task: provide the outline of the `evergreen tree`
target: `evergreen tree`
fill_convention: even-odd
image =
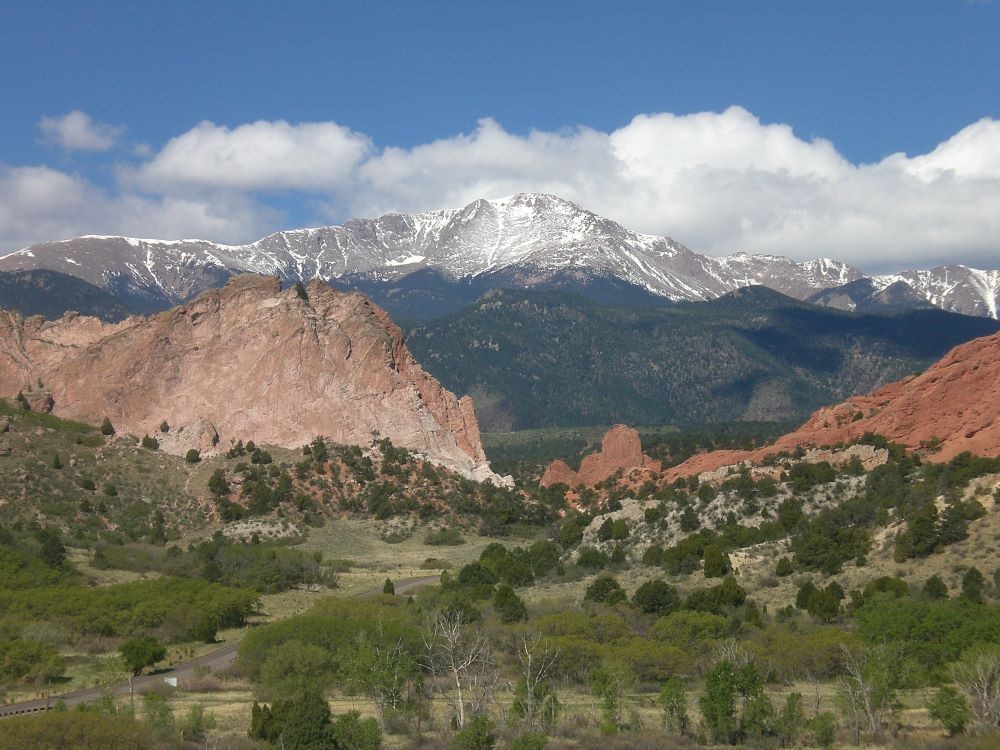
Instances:
[[[984,575],[973,565],[966,573],[963,577],[962,584],[962,597],[967,600],[976,603],[983,603],[983,590],[985,582]]]
[[[506,584],[501,584],[497,589],[493,599],[493,605],[500,616],[501,621],[508,624],[527,620],[527,610],[523,600],[519,597],[511,586]]]
[[[923,592],[926,597],[933,599],[944,599],[948,598],[948,590],[947,586],[941,578],[937,575],[932,575],[925,583],[923,587]]]

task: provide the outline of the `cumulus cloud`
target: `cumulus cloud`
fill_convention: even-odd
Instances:
[[[146,190],[170,192],[194,188],[221,188],[245,191],[304,190],[333,190],[350,179],[353,169],[371,150],[371,142],[367,137],[335,123],[303,123],[294,125],[284,121],[260,121],[231,129],[206,121],[187,132],[170,140],[151,160],[141,165],[132,175],[137,185]]]
[[[42,241],[61,239],[86,234],[146,236],[168,239],[205,237],[234,242],[251,241],[267,231],[278,218],[275,212],[247,196],[221,193],[195,198],[184,198],[172,196],[152,197],[133,194],[110,195],[82,177],[46,167],[11,167],[0,164],[0,248],[10,251]]]
[[[417,210],[460,205],[479,197],[497,197],[521,190],[554,192],[638,231],[671,236],[698,250],[719,255],[741,250],[788,255],[795,258],[836,257],[875,272],[953,262],[1000,266],[1000,122],[988,119],[972,124],[925,155],[895,154],[876,164],[850,164],[827,139],[802,139],[786,124],[764,124],[743,108],[732,107],[720,113],[641,115],[609,134],[586,129],[513,135],[491,120],[482,121],[473,132],[408,149],[389,148],[369,158],[359,169],[359,184],[350,197],[349,211],[374,214],[389,210]]]
[[[43,134],[45,140],[68,150],[106,151],[113,147],[125,128],[121,126],[112,126],[95,120],[81,110],[75,110],[64,115],[52,117],[43,116],[38,125]]]
[[[89,211],[107,224],[134,227],[137,234],[187,235],[232,242],[289,224],[288,217],[267,207],[275,196],[313,208],[325,220],[461,206],[480,197],[495,198],[522,191],[549,192],[568,198],[635,231],[671,236],[699,251],[720,255],[740,250],[781,254],[800,259],[822,256],[840,258],[869,271],[898,270],[954,262],[1000,267],[1000,121],[986,119],[973,123],[925,154],[894,154],[872,165],[850,163],[829,140],[802,137],[786,124],[763,123],[749,111],[733,106],[722,112],[641,115],[610,133],[586,127],[516,134],[487,117],[470,131],[407,148],[390,145],[377,148],[368,137],[335,123],[257,122],[229,128],[205,121],[120,171],[119,194],[107,196],[82,179],[39,167],[0,173],[0,201],[27,201],[36,207],[26,213],[0,207],[0,242],[10,249],[13,236],[38,240],[67,235],[70,227],[85,226]],[[42,183],[55,198],[48,202],[25,198],[39,191]]]

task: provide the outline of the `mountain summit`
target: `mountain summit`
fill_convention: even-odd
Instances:
[[[638,292],[668,300],[708,300],[747,285],[764,285],[800,300],[866,278],[861,271],[837,260],[821,259],[799,263],[780,256],[739,253],[718,259],[700,254],[669,238],[633,232],[574,203],[552,195],[523,193],[498,200],[476,200],[462,208],[411,214],[387,214],[376,219],[353,219],[339,226],[282,231],[247,245],[229,246],[198,240],[165,241],[119,237],[89,236],[31,246],[0,259],[0,272],[42,268],[73,275],[108,291],[136,310],[153,311],[184,301],[209,288],[219,287],[231,274],[246,272],[277,276],[286,282],[318,279],[372,293],[384,303],[407,292],[421,272],[435,274],[436,283],[455,286],[445,295],[471,301],[490,288],[555,286],[571,289],[611,283],[626,297]],[[901,274],[917,295],[931,304],[957,312],[995,317],[1000,286],[995,274],[957,267]],[[897,277],[875,277],[879,290],[891,284]],[[852,304],[842,294],[834,304]],[[413,311],[398,307],[398,311],[420,317]]]

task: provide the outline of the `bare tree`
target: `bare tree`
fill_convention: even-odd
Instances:
[[[856,743],[860,742],[860,735],[863,730],[874,743],[879,741],[885,721],[898,710],[897,695],[905,676],[905,664],[899,649],[884,645],[851,648],[843,647],[845,675],[841,678],[838,687],[838,694],[846,715],[852,725]]]
[[[971,696],[971,708],[978,722],[988,728],[1000,727],[1000,647],[991,644],[978,647],[966,653],[960,661],[953,666],[952,673],[954,681]]]
[[[481,714],[492,697],[497,681],[497,671],[489,640],[477,630],[465,626],[458,612],[440,614],[430,624],[424,636],[425,652],[423,665],[432,676],[433,687],[445,701],[451,705],[458,729],[465,726],[467,715]]]
[[[518,636],[516,647],[520,668],[519,682],[514,688],[515,697],[512,707],[514,714],[523,721],[528,732],[534,732],[539,727],[551,725],[559,712],[559,704],[554,691],[547,682],[553,673],[558,654],[558,650],[548,648],[543,642],[540,635],[524,633]]]

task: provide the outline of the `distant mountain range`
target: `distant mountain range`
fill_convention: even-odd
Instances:
[[[1000,331],[1000,323],[987,318],[959,315],[932,308],[888,314],[863,314],[818,307],[759,286],[740,289],[709,302],[682,302],[654,308],[612,307],[560,291],[496,290],[457,314],[410,326],[406,342],[416,357],[447,389],[472,395],[480,422],[488,432],[538,427],[595,425],[620,423],[693,425],[729,421],[801,421],[819,406],[844,400],[925,368],[954,345]]]
[[[740,253],[718,259],[700,254],[671,239],[632,232],[573,203],[551,195],[519,194],[501,200],[479,200],[459,209],[351,220],[340,226],[278,232],[248,245],[230,246],[199,240],[168,241],[119,237],[89,236],[35,245],[0,258],[0,272],[45,269],[76,277],[111,294],[123,306],[142,312],[161,310],[223,284],[233,274],[247,272],[276,275],[288,283],[319,278],[335,286],[365,292],[399,318],[426,319],[458,311],[494,288],[558,289],[578,293],[608,304],[650,305],[660,302],[710,300],[747,285],[763,285],[797,299],[849,310],[900,309],[929,305],[964,314],[996,318],[1000,291],[1000,271],[971,269],[958,265],[871,278],[846,263],[823,258],[799,263],[783,257]],[[0,306],[8,304],[7,293],[1,293]]]

